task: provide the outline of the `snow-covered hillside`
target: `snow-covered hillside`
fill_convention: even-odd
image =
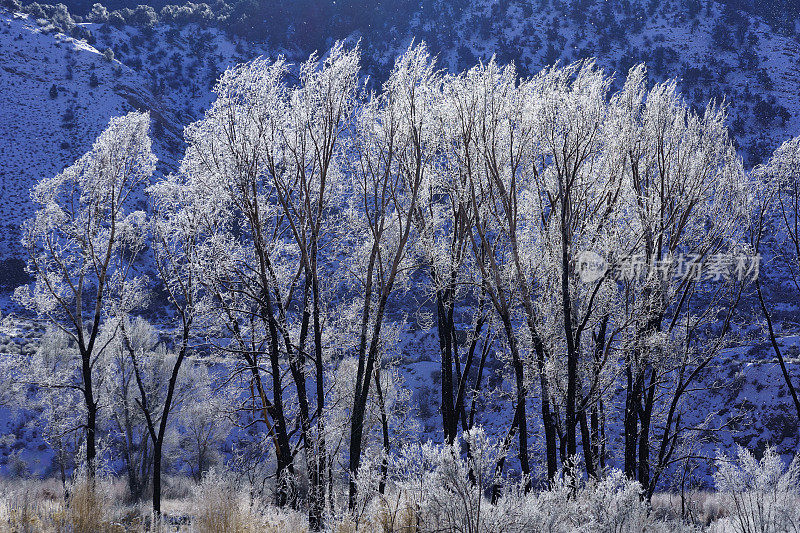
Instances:
[[[711,98],[724,99],[729,108],[729,125],[746,164],[759,163],[783,141],[800,133],[800,40],[778,33],[757,17],[740,15],[737,28],[728,28],[729,49],[720,49],[719,22],[724,17],[721,4],[711,3],[693,18],[686,15],[678,2],[660,2],[655,10],[633,1],[627,11],[613,11],[606,2],[593,2],[583,13],[576,13],[567,4],[545,3],[539,8],[524,3],[474,0],[458,11],[442,4],[436,21],[417,15],[410,20],[407,31],[395,29],[382,35],[381,40],[363,38],[364,62],[379,80],[412,40],[426,40],[444,68],[455,72],[494,55],[502,62],[514,62],[523,75],[532,75],[549,64],[596,57],[599,65],[622,80],[630,66],[644,61],[654,82],[676,77],[685,99],[702,109]],[[119,29],[109,24],[82,23],[93,36],[93,45],[57,33],[48,21],[0,10],[0,137],[4,156],[0,162],[0,182],[5,192],[0,198],[0,259],[19,255],[17,224],[31,210],[27,191],[36,180],[55,174],[84,151],[111,117],[133,109],[150,110],[153,121],[153,134],[162,171],[170,172],[182,155],[182,127],[201,116],[211,102],[213,82],[229,66],[258,56],[283,54],[295,62],[306,54],[297,50],[269,50],[211,27],[160,25],[145,30],[128,26]],[[357,43],[358,33],[349,38]]]
[[[455,72],[494,55],[502,62],[514,62],[523,74],[532,75],[556,61],[568,62],[595,57],[599,65],[622,80],[631,66],[645,61],[651,79],[658,82],[675,77],[687,101],[702,109],[711,98],[725,100],[730,109],[730,125],[746,162],[759,162],[783,141],[800,133],[800,41],[797,34],[790,36],[780,34],[761,19],[739,13],[734,27],[727,26],[722,4],[711,2],[695,16],[688,16],[683,1],[645,2],[626,2],[627,10],[614,10],[615,3],[602,1],[575,3],[547,2],[535,3],[486,0],[472,0],[461,13],[451,13],[443,5],[441,19],[413,19],[408,40],[414,37],[432,40],[443,64]],[[385,48],[379,55],[381,63],[388,66],[397,54],[397,49]],[[788,116],[779,116],[781,106],[789,112]]]
[[[111,118],[135,110],[147,110],[151,113],[154,148],[163,174],[173,171],[182,153],[183,127],[199,115],[212,100],[211,86],[222,70],[247,58],[236,54],[233,44],[218,32],[209,32],[203,48],[204,59],[194,59],[188,51],[198,34],[190,27],[169,40],[162,35],[166,29],[146,41],[137,30],[97,32],[100,37],[94,46],[53,31],[45,21],[38,22],[25,15],[0,11],[0,136],[3,156],[0,160],[0,225],[0,258],[21,257],[19,223],[33,212],[28,191],[38,180],[55,175],[86,151]],[[134,69],[123,61],[136,57],[132,53],[116,58],[103,52],[112,47],[129,46],[138,39],[142,41],[142,54],[146,55],[147,67],[134,60]],[[177,53],[181,61],[172,59]]]
[[[140,75],[116,61],[109,61],[95,47],[60,34],[43,33],[36,23],[25,16],[14,16],[4,13],[0,26],[0,62],[2,69],[0,76],[0,107],[3,118],[0,124],[3,156],[0,160],[0,217],[4,230],[0,235],[0,258],[19,255],[19,223],[33,211],[28,193],[33,183],[45,177],[53,176],[87,150],[111,118],[137,108],[152,109],[154,119],[163,123],[169,136],[175,137],[181,134],[170,109],[148,91]],[[162,148],[159,153],[166,163],[172,160],[170,153]]]

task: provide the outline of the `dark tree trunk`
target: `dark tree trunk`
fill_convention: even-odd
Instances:
[[[86,445],[86,460],[87,474],[90,480],[94,480],[96,469],[96,437],[97,403],[94,397],[92,376],[91,357],[90,353],[82,353],[82,372],[84,399],[84,403],[87,410],[87,419],[85,431]]]
[[[348,506],[351,510],[355,509],[357,492],[357,487],[355,477],[358,473],[362,448],[363,426],[369,392],[379,347],[381,325],[388,293],[384,293],[376,311],[376,316],[371,335],[370,346],[365,358],[360,356],[364,369],[360,368],[357,377],[353,411],[352,411],[349,466],[350,474]]]
[[[154,514],[157,516],[161,516],[161,503],[162,481],[161,477],[162,459],[162,438],[154,444],[153,473],[153,486],[152,505]]]
[[[654,369],[650,369],[650,381],[643,399],[642,407],[639,415],[641,426],[639,438],[639,450],[638,465],[639,475],[638,480],[645,489],[649,488],[650,480],[650,427],[654,405],[656,382],[656,373]]]
[[[521,411],[517,408],[512,423],[502,445],[501,452],[498,458],[495,469],[495,480],[491,489],[491,500],[492,504],[496,504],[501,494],[502,487],[500,482],[500,478],[502,474],[506,460],[507,452],[518,426],[518,418]]]
[[[165,438],[168,425],[168,418],[172,408],[173,399],[178,380],[181,367],[187,353],[189,332],[187,327],[184,332],[183,343],[182,347],[179,353],[168,384],[168,389],[163,408],[157,436],[154,440],[153,459],[153,490],[152,501],[153,511],[157,516],[161,516],[161,493],[162,481],[161,477],[162,469],[163,445]]]
[[[579,413],[579,419],[581,434],[582,447],[587,475],[591,478],[596,478],[597,476],[596,462],[593,446],[593,440],[590,431],[585,409],[581,409]]]
[[[316,394],[317,438],[316,447],[316,465],[312,479],[312,492],[309,513],[309,521],[312,530],[317,531],[322,529],[325,504],[325,482],[327,455],[325,436],[324,408],[325,404],[324,371],[324,366],[322,350],[322,330],[319,301],[320,296],[316,276],[312,276],[312,290],[314,299],[313,306],[313,323],[315,350]],[[316,250],[315,246],[311,249]]]
[[[624,473],[630,479],[636,479],[637,461],[636,454],[638,435],[638,411],[637,407],[640,401],[639,388],[639,377],[633,375],[634,370],[629,361],[626,371],[627,381],[624,417]]]
[[[515,376],[516,390],[516,401],[515,412],[516,426],[518,430],[520,468],[523,475],[526,479],[525,486],[526,491],[530,490],[531,486],[528,447],[527,420],[526,409],[527,391],[524,379],[524,368],[520,356],[509,314],[504,314],[503,321],[506,335],[512,357],[512,364]]]
[[[382,435],[383,455],[381,462],[379,488],[379,494],[384,495],[388,473],[388,459],[390,451],[390,438],[388,420],[380,378],[379,368],[376,368],[374,375],[375,379],[376,394],[380,411]]]
[[[761,287],[760,280],[756,278],[756,287],[760,306],[768,327],[768,333],[771,345],[779,363],[785,383],[792,399],[795,407],[798,418],[800,421],[800,400],[785,363],[785,360],[778,344],[776,335],[774,330],[771,316],[765,303]]]
[[[548,483],[552,482],[555,478],[558,472],[557,441],[557,430],[556,425],[550,404],[550,395],[549,386],[545,372],[545,356],[543,344],[538,336],[534,336],[534,344],[536,353],[537,367],[540,383],[542,419],[545,434],[546,454],[548,477]]]
[[[569,282],[568,278],[569,264],[567,236],[564,230],[562,237],[562,308],[564,324],[564,332],[567,348],[567,381],[565,421],[567,461],[572,461],[577,452],[576,438],[577,371],[578,353],[575,343],[572,321],[572,308],[569,293]]]
[[[439,340],[441,361],[441,401],[442,421],[445,444],[452,444],[456,437],[458,416],[454,409],[453,386],[453,340],[455,336],[453,330],[453,313],[452,308],[453,304],[449,289],[436,290],[438,336]],[[436,280],[436,274],[432,271],[432,280]]]

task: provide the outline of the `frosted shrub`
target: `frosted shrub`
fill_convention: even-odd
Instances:
[[[581,492],[579,500],[585,507],[588,525],[586,529],[590,531],[631,532],[650,530],[654,525],[649,515],[648,504],[641,499],[642,489],[638,482],[628,480],[620,470],[613,470],[605,477],[599,481],[588,483]]]
[[[486,523],[486,531],[494,531],[525,532],[529,531],[540,532],[557,532],[570,530],[578,522],[576,513],[577,509],[575,500],[570,497],[569,489],[565,483],[557,482],[551,490],[542,492],[537,494],[531,493],[526,494],[521,486],[509,486],[505,488],[504,494],[498,501]]]
[[[658,523],[650,514],[648,505],[641,497],[641,488],[638,482],[628,480],[620,471],[612,471],[599,481],[583,481],[564,474],[558,477],[549,490],[524,492],[524,479],[514,481],[496,476],[496,462],[505,452],[502,446],[490,440],[480,428],[464,435],[462,441],[450,446],[435,445],[430,443],[405,446],[390,463],[394,485],[388,496],[376,499],[382,504],[366,514],[374,516],[378,511],[388,514],[390,527],[383,527],[383,531],[403,531],[405,526],[420,531],[457,531],[469,533],[490,532],[599,532],[630,533],[646,531],[678,531],[683,527],[679,524]],[[492,504],[489,498],[495,486],[502,493],[496,504]]]
[[[763,458],[759,461],[746,449],[739,447],[737,458],[733,460],[723,456],[717,457],[717,471],[714,477],[716,485],[731,515],[712,524],[712,531],[730,531],[740,533],[787,533],[800,531],[800,460],[797,456],[787,468],[773,447],[767,448]]]
[[[641,498],[641,487],[638,483],[628,480],[620,470],[612,470],[608,475],[598,482],[590,482],[580,493],[580,501],[585,507],[585,511],[588,518],[589,529],[600,531],[628,532],[641,531],[648,522],[648,508]]]
[[[507,492],[492,509],[492,515],[486,531],[497,531],[576,532],[600,532],[629,533],[645,531],[657,531],[661,525],[667,530],[665,524],[659,524],[648,514],[648,505],[640,498],[641,488],[638,482],[628,480],[619,470],[613,470],[599,481],[592,480],[584,482],[572,478],[567,474],[557,478],[550,489],[537,493],[525,493],[518,487],[509,488]]]
[[[484,523],[491,505],[484,495],[484,491],[490,490],[495,480],[494,471],[500,448],[487,437],[481,428],[463,434],[463,449],[468,449],[467,460],[461,456],[462,444],[458,440],[451,446],[434,445],[430,443],[405,446],[398,457],[391,464],[397,486],[405,496],[405,501],[418,513],[421,529],[425,531],[436,530],[459,531],[474,533],[486,530]]]

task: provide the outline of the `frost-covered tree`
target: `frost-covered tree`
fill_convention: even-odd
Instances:
[[[321,529],[325,502],[328,453],[325,438],[325,367],[331,355],[325,337],[331,314],[335,312],[332,301],[337,279],[333,268],[339,235],[336,230],[341,224],[340,210],[347,187],[341,167],[343,145],[342,138],[348,133],[357,101],[359,86],[359,53],[357,49],[348,51],[338,42],[321,63],[314,54],[300,67],[300,82],[288,96],[287,120],[280,135],[286,151],[285,171],[278,172],[274,162],[272,166],[276,197],[287,228],[286,237],[296,248],[299,255],[299,275],[292,290],[296,303],[287,302],[280,315],[281,328],[291,333],[292,339],[286,345],[289,367],[296,387],[301,430],[310,487],[309,498],[309,518],[312,529]],[[308,377],[307,365],[312,368],[314,388],[309,395],[306,386]],[[309,397],[313,397],[316,405],[313,412],[309,405]]]
[[[751,234],[753,247],[756,252],[769,251],[781,267],[780,274],[786,281],[779,286],[795,295],[800,295],[800,136],[782,144],[775,152],[767,164],[756,168],[753,173],[754,190],[759,192],[757,206],[754,212]],[[789,371],[779,343],[768,300],[763,293],[761,279],[756,279],[756,288],[760,306],[766,321],[771,345],[780,365],[783,376],[798,416],[800,418],[800,401],[795,383],[795,378]]]
[[[280,138],[287,107],[284,62],[259,59],[226,71],[215,88],[217,99],[201,120],[189,126],[186,131],[188,145],[180,171],[192,189],[197,211],[204,213],[198,250],[200,282],[204,285],[207,331],[220,349],[231,352],[239,358],[246,373],[238,375],[250,382],[252,393],[251,412],[275,446],[277,466],[276,504],[285,506],[290,497],[290,481],[295,471],[284,398],[283,351],[288,332],[281,329],[282,309],[296,277],[297,248],[282,239],[284,227],[277,199],[272,171],[282,171],[284,153]]]
[[[136,274],[132,267],[145,243],[145,213],[133,209],[139,191],[153,173],[155,164],[148,135],[149,117],[148,113],[131,113],[123,117],[113,118],[89,151],[76,162],[55,177],[42,180],[32,191],[32,198],[37,208],[35,215],[23,224],[23,244],[28,252],[28,270],[36,281],[16,289],[15,298],[19,303],[64,332],[76,346],[80,356],[76,362],[80,380],[75,386],[83,398],[85,417],[81,424],[85,432],[86,464],[89,474],[93,475],[95,466],[99,399],[95,380],[100,359],[110,339],[100,336],[102,321],[108,317],[122,316],[139,305],[145,294],[143,277]]]
[[[209,470],[222,464],[222,446],[232,429],[234,422],[232,414],[238,402],[237,396],[239,392],[236,388],[218,385],[214,380],[215,367],[198,362],[187,366],[184,370],[184,380],[190,393],[185,401],[175,413],[176,423],[180,430],[176,437],[177,445],[170,450],[165,450],[165,457],[173,461],[176,470],[188,471],[195,481],[199,482]],[[263,460],[259,460],[248,466],[255,469],[263,466]],[[268,453],[268,449],[261,447],[261,453]]]
[[[608,377],[602,380],[605,369],[604,344],[613,291],[606,276],[584,281],[575,265],[583,251],[606,253],[614,246],[615,212],[619,206],[620,180],[606,158],[609,148],[606,137],[614,127],[609,122],[608,90],[612,80],[588,61],[564,67],[545,70],[520,89],[527,95],[523,130],[531,131],[530,165],[520,165],[519,214],[506,208],[509,229],[516,228],[516,235],[510,242],[514,264],[514,278],[521,290],[520,299],[526,316],[527,328],[536,356],[541,389],[552,395],[552,420],[559,438],[562,463],[567,468],[578,452],[577,435],[580,430],[585,466],[589,476],[596,476],[600,465],[599,426],[598,419],[603,388],[608,386]],[[548,475],[552,479],[553,445],[549,442]]]
[[[158,344],[158,336],[154,329],[142,321],[139,320],[125,324],[122,328],[126,335],[119,334],[109,346],[107,350],[107,363],[103,368],[106,373],[103,381],[104,387],[103,393],[111,407],[108,412],[107,431],[109,444],[122,461],[130,495],[136,501],[142,499],[148,487],[152,470],[153,451],[144,414],[139,406],[140,398],[136,376],[137,370],[136,366],[147,366],[148,377],[153,376],[158,372],[152,372],[154,365],[149,363],[156,359],[152,356],[155,349],[163,350]],[[151,390],[155,385],[148,381],[148,386]],[[130,356],[131,351],[137,354],[135,358]],[[149,358],[146,364],[144,358]]]
[[[202,266],[198,271],[204,290],[205,319],[211,325],[220,349],[238,355],[252,385],[251,409],[275,446],[278,475],[277,502],[286,503],[295,490],[288,485],[295,474],[294,447],[291,441],[285,394],[297,402],[301,444],[306,453],[307,474],[312,485],[310,510],[313,527],[320,527],[325,490],[324,389],[324,365],[328,356],[324,332],[329,306],[335,241],[345,184],[339,165],[341,146],[339,140],[351,122],[358,86],[358,53],[337,45],[323,62],[313,55],[300,69],[300,84],[290,88],[286,83],[287,66],[281,61],[257,60],[226,72],[216,87],[218,98],[205,117],[186,130],[189,146],[180,171],[193,191],[195,208],[203,215],[197,259]],[[295,389],[285,392],[285,369]],[[317,406],[312,412],[309,399],[313,398]],[[309,377],[314,385],[309,394]],[[260,364],[265,355],[269,364]]]
[[[108,415],[111,435],[124,462],[131,497],[141,499],[150,487],[153,493],[153,512],[160,514],[161,476],[163,457],[168,456],[177,444],[178,435],[173,418],[175,413],[209,399],[203,389],[209,376],[198,373],[193,374],[194,379],[178,379],[183,363],[186,359],[188,347],[181,352],[182,345],[162,342],[164,335],[142,318],[122,317],[117,325],[108,324],[118,332],[108,348],[108,363],[105,367],[107,374],[104,383],[110,409]],[[182,339],[182,328],[179,328],[178,338]]]
[[[198,261],[197,249],[202,215],[192,201],[191,189],[178,183],[176,178],[168,178],[148,188],[152,205],[151,242],[152,256],[160,283],[174,314],[173,334],[169,346],[171,354],[136,349],[133,343],[147,331],[130,332],[123,327],[123,344],[133,365],[139,396],[137,402],[144,416],[148,434],[153,444],[153,511],[158,515],[161,511],[161,481],[162,459],[169,428],[169,417],[172,410],[184,400],[187,393],[186,384],[180,380],[181,369],[192,348],[191,343],[195,336],[194,328],[202,287],[197,275]],[[149,373],[150,380],[161,378],[162,383],[156,383],[155,390],[144,383]],[[152,368],[148,374],[145,364],[149,360]]]
[[[79,454],[84,441],[81,429],[86,418],[86,413],[80,387],[80,355],[75,344],[69,336],[53,325],[49,325],[40,339],[39,345],[33,354],[19,354],[5,358],[2,365],[3,374],[9,377],[6,381],[9,408],[33,414],[30,424],[39,428],[44,440],[54,453],[54,463],[65,491],[70,474],[74,467],[80,464]]]
[[[430,145],[435,143],[432,111],[438,94],[438,75],[425,47],[419,45],[410,48],[399,58],[381,93],[371,97],[360,109],[348,149],[350,156],[347,169],[350,179],[351,195],[347,207],[346,220],[348,267],[359,327],[358,344],[353,348],[358,361],[350,426],[349,461],[349,506],[352,510],[356,503],[358,474],[363,443],[365,413],[373,381],[380,398],[380,351],[381,333],[390,299],[405,282],[410,264],[410,242],[421,188],[432,152]],[[389,437],[384,431],[384,440],[388,446]]]
[[[735,255],[746,251],[742,243],[751,203],[745,176],[725,125],[725,110],[712,103],[700,114],[690,111],[678,94],[674,80],[647,88],[643,66],[631,70],[624,90],[614,98],[618,111],[619,146],[624,148],[622,204],[619,212],[627,215],[617,224],[624,232],[621,252],[638,264],[639,271],[621,282],[628,325],[624,334],[626,394],[624,414],[624,473],[640,482],[650,495],[682,436],[681,422],[685,397],[705,368],[723,346],[734,308],[741,294],[742,284],[751,280],[753,272],[739,270]],[[656,403],[665,391],[668,398],[658,411]],[[709,327],[718,316],[723,316],[721,327]],[[651,450],[651,437],[656,438],[657,450]]]
[[[505,439],[506,447],[517,437],[520,468],[526,479],[530,472],[527,407],[528,385],[526,380],[522,353],[516,328],[516,307],[518,302],[508,273],[513,260],[513,237],[516,233],[516,193],[519,165],[529,149],[530,133],[519,127],[522,98],[517,89],[516,71],[510,67],[503,69],[491,61],[487,66],[475,67],[453,82],[460,94],[459,119],[462,124],[464,163],[462,167],[465,177],[470,209],[474,221],[469,230],[469,243],[480,278],[481,287],[492,306],[503,333],[511,360],[510,364],[514,379],[514,415]],[[505,459],[501,456],[498,462],[498,470],[502,470]]]
[[[479,68],[461,76],[445,76],[436,90],[441,93],[433,109],[426,112],[433,114],[433,135],[438,141],[429,148],[434,151],[422,184],[415,219],[418,235],[414,245],[415,257],[427,275],[417,288],[435,304],[435,325],[438,337],[441,366],[441,411],[443,435],[446,442],[452,443],[460,432],[470,429],[474,421],[474,395],[480,388],[491,336],[491,308],[471,253],[470,232],[474,224],[474,214],[470,201],[469,176],[476,163],[477,147],[475,136],[476,96],[471,82]],[[479,369],[473,380],[472,375],[476,365]],[[473,399],[468,415],[467,401]]]

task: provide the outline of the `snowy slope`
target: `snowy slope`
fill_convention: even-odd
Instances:
[[[182,131],[184,126],[198,117],[211,102],[213,82],[226,67],[247,59],[236,54],[233,44],[218,32],[210,32],[202,47],[205,59],[199,60],[187,51],[197,40],[197,28],[187,28],[170,43],[162,33],[145,40],[136,29],[130,28],[103,33],[94,25],[88,24],[99,36],[94,46],[59,33],[50,32],[28,16],[0,11],[0,160],[0,260],[13,256],[20,257],[19,224],[33,212],[28,190],[39,180],[56,174],[86,151],[111,118],[135,110],[149,110],[152,120],[151,133],[162,173],[173,171],[182,155]],[[148,62],[145,67],[134,69],[119,60],[136,58],[135,50],[109,61],[101,51],[111,47],[130,49],[130,43],[138,38],[143,42],[142,54]],[[172,58],[176,53],[181,57],[180,64]]]
[[[386,32],[383,39],[362,40],[367,68],[380,79],[412,39],[427,41],[443,67],[455,72],[494,55],[502,62],[515,61],[522,75],[532,74],[556,60],[567,62],[595,56],[600,67],[616,74],[621,83],[629,66],[646,60],[652,81],[676,77],[687,101],[702,109],[710,98],[726,98],[732,131],[747,164],[757,163],[783,141],[800,133],[800,40],[779,34],[757,18],[747,17],[747,30],[758,64],[744,67],[738,49],[721,50],[713,40],[715,26],[722,16],[721,6],[710,2],[710,10],[692,19],[683,14],[675,2],[660,2],[654,11],[633,1],[629,12],[606,12],[603,1],[589,2],[583,17],[576,17],[568,3],[543,2],[539,8],[525,2],[472,0],[457,12],[442,3],[435,19],[419,14],[412,17],[407,30]],[[293,62],[305,55],[297,51],[271,51],[228,35],[212,27],[158,25],[151,30],[85,23],[95,38],[93,46],[45,29],[48,23],[0,10],[0,145],[4,154],[0,164],[0,223],[7,229],[0,234],[0,259],[19,254],[17,225],[30,212],[27,191],[37,179],[54,174],[85,151],[110,117],[134,109],[150,109],[154,120],[153,134],[162,172],[173,170],[182,153],[182,127],[200,116],[213,100],[212,83],[229,66],[262,55],[286,54]],[[762,101],[777,109],[788,109],[788,116],[759,120],[755,109]],[[64,118],[70,108],[74,113],[73,127],[65,127]],[[108,62],[100,51],[113,50],[114,60]],[[55,82],[58,96],[50,99],[49,92]],[[90,86],[92,73],[97,77],[98,87]]]
[[[29,216],[33,207],[29,198],[29,189],[39,179],[54,175],[86,151],[111,118],[136,109],[150,109],[155,120],[163,123],[168,137],[179,138],[181,131],[170,109],[148,91],[140,75],[116,61],[108,61],[95,47],[60,34],[44,34],[36,23],[26,17],[4,15],[0,20],[0,124],[0,136],[3,156],[0,160],[0,218],[4,231],[0,232],[0,260],[10,255],[20,255],[18,225],[24,217]],[[158,141],[155,148],[160,158],[168,162],[173,159]]]
[[[745,47],[728,38],[731,49],[722,49],[713,37],[716,27],[724,18],[722,5],[712,2],[696,18],[690,18],[680,0],[657,2],[631,1],[627,11],[607,11],[615,4],[602,0],[582,3],[581,14],[576,14],[571,2],[543,1],[541,9],[532,2],[472,0],[462,13],[452,15],[453,19],[413,23],[408,38],[432,36],[443,65],[452,70],[467,68],[477,60],[487,60],[495,54],[500,62],[514,61],[523,75],[534,73],[558,60],[563,63],[594,57],[600,67],[615,73],[620,84],[630,66],[645,61],[652,82],[677,77],[679,87],[687,100],[702,109],[711,98],[725,99],[730,109],[730,122],[746,163],[759,163],[765,149],[771,153],[781,142],[800,133],[800,35],[789,36],[781,35],[759,18],[743,15],[746,41],[753,40],[752,49],[756,57],[755,65],[747,65],[743,58]],[[760,123],[755,116],[755,106],[760,99],[772,102],[786,108],[790,115],[785,123],[780,119]],[[398,50],[386,47],[379,55],[383,64],[390,65]],[[444,19],[448,19],[448,10],[443,10]],[[732,35],[736,28],[728,28]]]

